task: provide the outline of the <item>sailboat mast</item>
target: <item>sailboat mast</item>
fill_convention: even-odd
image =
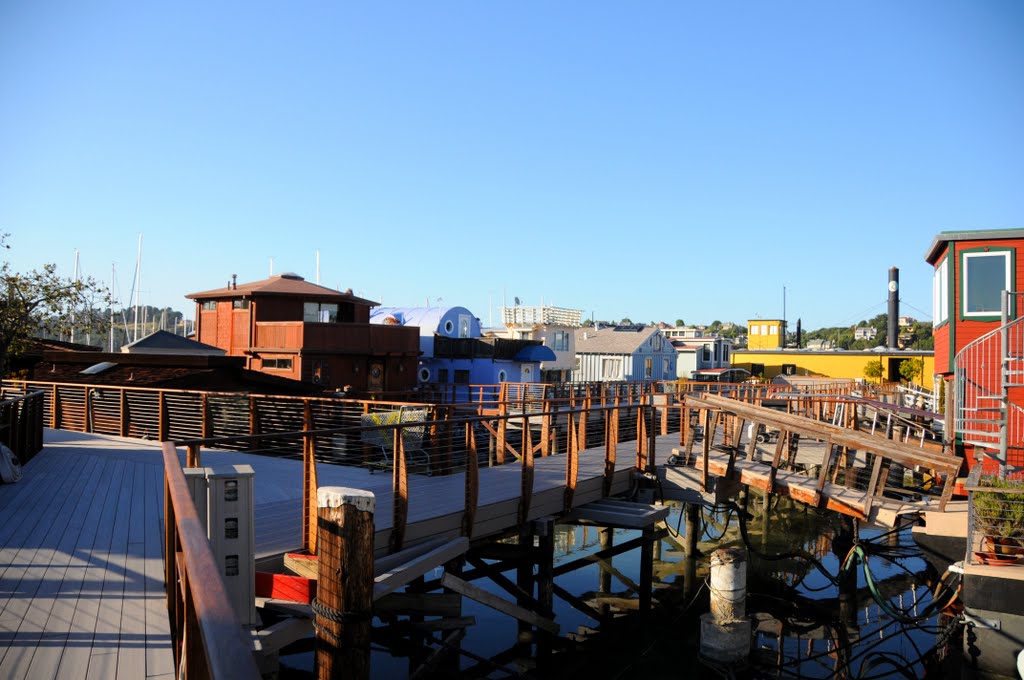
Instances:
[[[141,266],[142,244],[142,235],[140,232],[138,243],[136,286],[135,295],[134,320],[134,334],[133,341],[138,341],[139,319],[139,296],[141,289]]]
[[[74,280],[76,287],[79,280],[79,250],[75,248],[74,273]],[[75,323],[76,319],[74,306],[71,307],[71,316],[70,342],[75,343]]]

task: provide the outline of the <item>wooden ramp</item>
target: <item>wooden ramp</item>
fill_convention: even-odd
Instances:
[[[46,431],[47,447],[24,467],[24,478],[17,484],[0,486],[0,679],[69,678],[98,679],[173,678],[173,663],[165,600],[162,551],[163,468],[158,449],[111,437],[100,449],[77,433]]]
[[[942,510],[950,496],[961,461],[956,457],[886,439],[851,429],[734,400],[711,396],[697,398],[686,396],[686,406],[700,411],[706,430],[696,453],[689,447],[676,447],[674,457],[685,464],[692,462],[700,476],[677,474],[664,476],[682,489],[695,485],[698,492],[710,490],[710,477],[732,480],[769,493],[779,493],[816,507],[823,507],[876,524],[894,526],[900,515],[926,510]],[[771,430],[780,431],[777,442],[766,452],[754,434]]]

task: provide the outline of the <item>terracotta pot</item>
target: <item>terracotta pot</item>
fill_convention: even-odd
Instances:
[[[987,552],[1005,556],[1015,556],[1024,555],[1024,547],[1018,539],[1010,537],[998,536],[985,536],[983,542],[983,549]]]

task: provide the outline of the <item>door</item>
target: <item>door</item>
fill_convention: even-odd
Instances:
[[[525,363],[521,368],[521,383],[527,383],[532,382],[534,377],[532,372],[533,366]]]
[[[383,391],[385,384],[385,364],[381,361],[371,361],[369,367],[367,387],[368,391]]]

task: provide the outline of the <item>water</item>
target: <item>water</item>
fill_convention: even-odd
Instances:
[[[749,666],[745,669],[720,669],[699,661],[699,616],[708,611],[708,555],[716,548],[745,546],[736,513],[706,513],[700,558],[688,559],[683,551],[684,531],[680,506],[673,506],[667,521],[670,533],[656,546],[654,568],[654,609],[645,622],[635,611],[625,611],[604,625],[556,595],[553,609],[562,634],[555,653],[521,667],[516,661],[517,622],[511,617],[463,597],[463,616],[475,617],[476,625],[468,627],[460,648],[480,659],[494,659],[493,663],[462,657],[459,675],[501,678],[526,670],[533,677],[655,678],[706,677],[795,678],[919,678],[942,672],[948,679],[955,660],[938,658],[933,651],[951,617],[933,614],[920,623],[898,622],[874,600],[859,562],[839,587],[834,580],[850,547],[841,519],[833,513],[810,511],[799,505],[775,500],[765,517],[758,498],[746,521],[749,556],[747,612],[762,620]],[[891,560],[878,555],[867,558],[879,594],[907,617],[929,614],[933,587],[945,565],[930,565],[915,547],[909,528],[892,533],[879,529],[863,529],[859,538],[870,550],[890,553]],[[635,600],[640,571],[640,549],[633,549],[601,564],[593,563],[556,578],[556,585],[595,606],[599,595]],[[555,567],[601,551],[600,531],[597,527],[558,526],[555,544]],[[371,662],[373,678],[406,677],[420,664],[375,641]],[[282,677],[305,677],[312,668],[312,653],[302,651],[282,656]],[[514,597],[484,577],[473,583],[510,601]],[[762,559],[757,554],[775,555],[802,550],[821,565],[804,558]],[[639,531],[613,530],[615,546],[639,536]],[[514,568],[503,573],[514,582]],[[440,578],[440,570],[426,578]]]

